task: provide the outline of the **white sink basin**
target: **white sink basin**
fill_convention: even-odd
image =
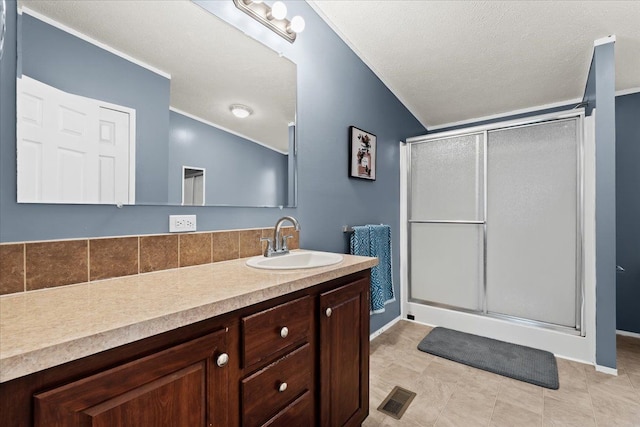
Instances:
[[[286,255],[270,257],[260,256],[248,259],[246,263],[248,266],[261,269],[279,270],[296,269],[303,269],[321,267],[339,263],[343,260],[343,256],[339,254],[325,252],[309,251],[302,251],[300,252],[292,252]]]

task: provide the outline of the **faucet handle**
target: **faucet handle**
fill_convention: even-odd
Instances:
[[[267,246],[264,252],[264,256],[269,257],[274,252],[273,245],[273,239],[271,238],[265,237],[261,237],[260,240],[261,242],[265,241],[267,242]]]
[[[294,235],[287,235],[282,237],[282,248],[284,251],[288,251],[288,239],[291,239],[295,237]]]

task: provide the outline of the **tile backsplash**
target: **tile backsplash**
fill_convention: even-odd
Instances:
[[[25,290],[24,267],[24,244],[0,245],[0,294],[6,294],[10,293],[21,292]]]
[[[131,236],[118,237],[0,244],[0,295],[8,294],[149,272],[229,260],[259,255],[263,252],[264,243],[260,242],[260,237],[272,237],[274,228],[253,229],[175,234]],[[291,249],[299,249],[299,234],[291,227],[287,227],[282,231],[295,237],[288,242]]]

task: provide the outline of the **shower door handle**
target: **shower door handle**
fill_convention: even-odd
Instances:
[[[622,266],[618,265],[616,267],[616,271],[619,272],[625,272],[625,270]]]

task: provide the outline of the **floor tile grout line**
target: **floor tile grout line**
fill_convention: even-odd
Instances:
[[[586,364],[584,368],[582,371],[585,381],[587,392],[589,396],[590,405],[591,409],[591,414],[593,422],[596,427],[598,426],[598,421],[595,412],[595,408],[593,402],[593,397],[591,393],[591,389],[587,371],[587,369]]]
[[[437,425],[438,421],[445,410],[451,398],[455,393],[458,386],[457,382],[456,382],[451,394],[447,397],[446,401],[442,408],[439,412],[437,417],[433,424],[433,426]],[[444,385],[440,380],[436,379],[433,379],[437,382],[442,386],[444,386]]]
[[[503,382],[501,381],[497,392],[495,397],[491,415],[489,419],[488,425],[491,425],[491,422],[495,413],[495,410],[498,398],[500,394],[500,392],[503,386]]]
[[[590,387],[589,386],[588,377],[587,379],[587,390],[591,404],[591,409],[592,415],[594,422],[595,426],[598,427],[598,420],[595,413],[595,408],[593,402],[593,398]]]
[[[542,426],[544,426],[545,412],[546,400],[545,395],[546,397],[546,389],[543,389],[542,398],[542,418],[541,423],[542,421]]]

